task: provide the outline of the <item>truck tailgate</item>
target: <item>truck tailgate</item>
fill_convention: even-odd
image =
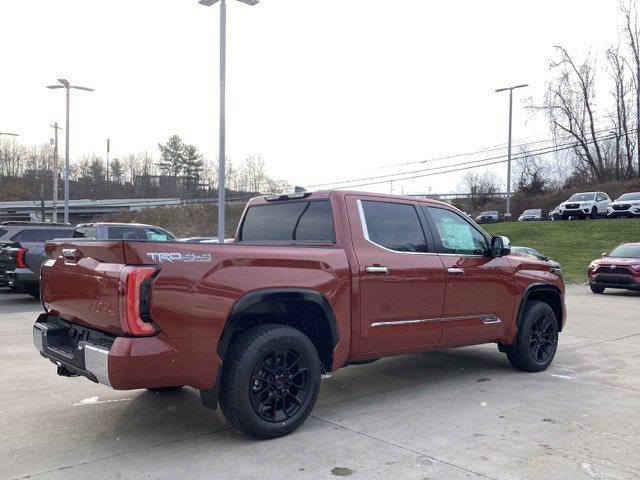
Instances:
[[[41,293],[43,304],[52,314],[74,323],[117,335],[123,333],[120,320],[119,293],[121,287],[120,274],[126,263],[123,241],[80,241],[76,240],[48,242],[46,248],[48,258],[42,266],[41,275]]]

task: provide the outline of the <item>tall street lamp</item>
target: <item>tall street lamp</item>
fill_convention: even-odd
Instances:
[[[226,13],[226,0],[200,0],[199,3],[205,6],[212,6],[220,1],[220,109],[219,132],[219,151],[218,202],[218,239],[219,243],[224,243],[225,239],[225,172],[226,167],[225,155],[226,125],[225,121],[226,99]],[[259,0],[236,0],[242,3],[253,6],[259,3]]]
[[[93,92],[94,89],[79,86],[71,85],[69,81],[65,79],[58,79],[59,84],[46,86],[50,89],[66,89],[66,133],[65,158],[64,187],[64,222],[69,222],[69,172],[70,132],[70,90],[73,89]]]
[[[513,107],[513,90],[527,87],[529,86],[525,84],[503,88],[495,90],[496,93],[507,91],[509,91],[509,124],[508,147],[508,164],[507,187],[507,196],[505,218],[507,219],[511,217],[511,174],[512,152],[512,129]]]

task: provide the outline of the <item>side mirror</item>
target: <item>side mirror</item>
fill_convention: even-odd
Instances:
[[[609,253],[607,252],[603,252],[602,254],[602,258],[607,258],[609,257]]]
[[[508,238],[504,236],[494,236],[491,240],[491,254],[494,258],[508,255],[511,253],[510,242]]]

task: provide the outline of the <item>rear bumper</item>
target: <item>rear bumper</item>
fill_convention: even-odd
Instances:
[[[618,275],[596,274],[589,281],[590,285],[605,288],[612,288],[634,290],[640,290],[640,278],[629,275]]]
[[[17,268],[12,271],[6,272],[6,276],[7,282],[10,286],[14,286],[19,288],[25,286],[30,285],[34,285],[39,284],[39,276],[37,275],[29,269],[25,268]]]
[[[210,389],[214,387],[218,370],[221,363],[216,353],[217,339],[205,338],[169,340],[160,336],[131,338],[111,335],[67,322],[57,317],[42,313],[33,327],[33,337],[35,346],[42,356],[58,365],[58,373],[69,376],[82,376],[92,381],[120,390],[180,386],[184,385],[199,389]]]

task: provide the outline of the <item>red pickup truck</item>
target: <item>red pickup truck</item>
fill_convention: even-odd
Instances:
[[[527,257],[511,256],[507,238],[491,237],[454,207],[435,201],[356,192],[324,191],[255,198],[248,203],[233,244],[187,244],[171,242],[71,240],[47,242],[48,258],[42,266],[42,301],[45,311],[34,324],[34,343],[41,354],[56,364],[60,375],[82,376],[118,390],[147,389],[162,391],[188,386],[200,390],[203,405],[216,409],[218,402],[228,420],[239,429],[258,438],[272,438],[290,433],[303,423],[312,410],[319,392],[321,376],[351,364],[362,364],[382,357],[494,342],[516,368],[526,371],[542,371],[552,362],[566,315],[562,271],[556,266]]]

